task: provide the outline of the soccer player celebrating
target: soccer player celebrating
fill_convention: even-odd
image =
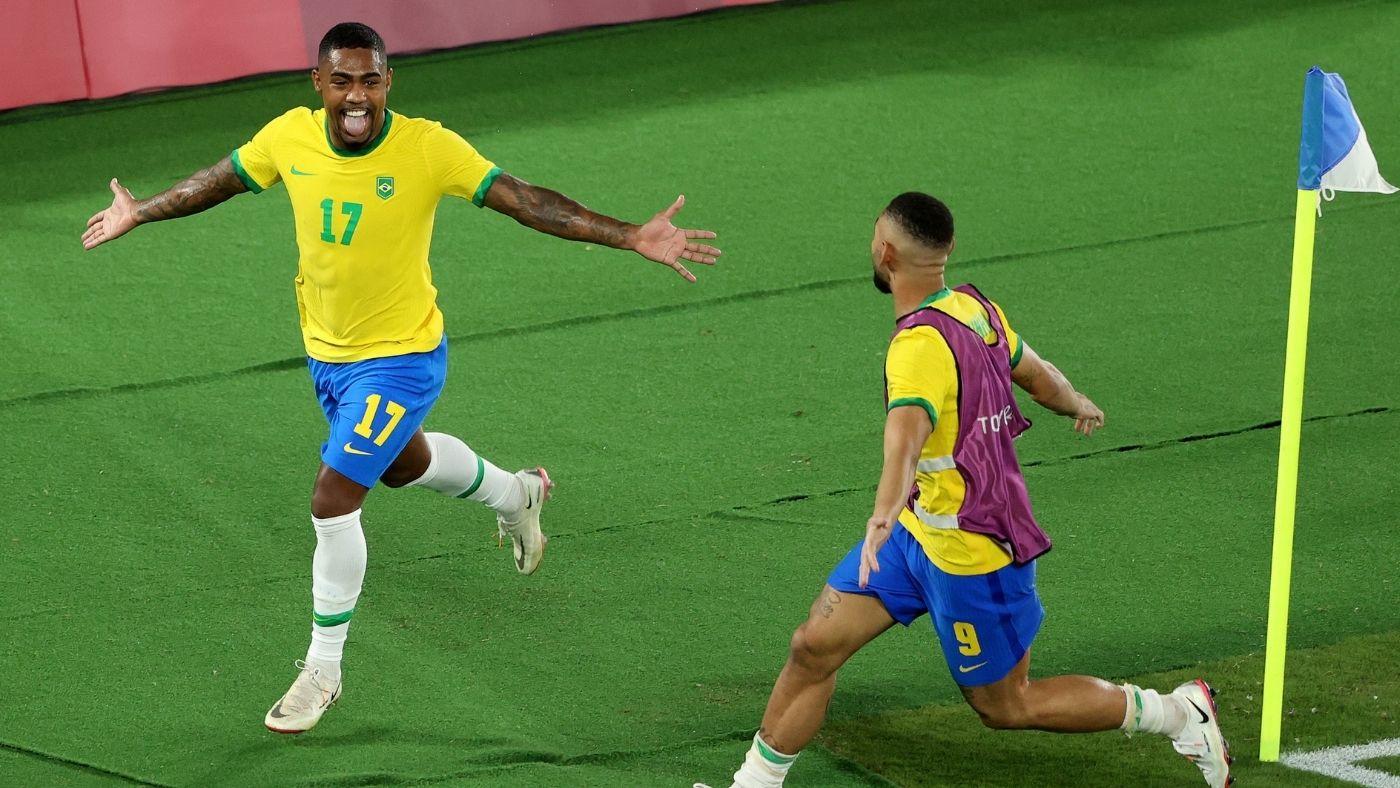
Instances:
[[[142,223],[191,216],[247,190],[256,193],[284,181],[293,209],[300,260],[295,286],[310,374],[330,427],[310,504],[317,541],[312,563],[313,626],[310,646],[295,682],[266,715],[265,726],[277,732],[298,733],[312,728],[341,692],[341,658],[367,563],[360,508],[376,481],[391,487],[418,486],[485,504],[496,512],[501,535],[510,537],[518,571],[535,572],[547,541],[540,529],[540,510],[550,494],[551,480],[542,467],[507,474],[454,436],[420,429],[444,385],[448,346],[427,259],[437,204],[443,195],[462,197],[506,215],[527,227],[563,238],[630,250],[695,282],[683,261],[713,265],[720,251],[696,240],[714,238],[713,232],[678,229],[671,221],[685,201],[681,198],[640,226],[593,212],[563,195],[511,176],[492,164],[457,134],[432,121],[399,115],[385,108],[393,77],[381,36],[361,23],[342,23],[325,33],[311,78],[324,106],[293,109],[272,121],[229,156],[152,197],[138,201],[113,178],[111,206],[91,217],[82,240],[85,250],[118,238]]]
[[[1167,694],[1081,675],[1029,680],[1030,648],[1045,615],[1035,587],[1035,560],[1050,548],[1050,541],[1035,521],[1012,441],[1030,426],[1018,408],[1010,384],[1017,383],[1042,407],[1073,420],[1074,429],[1088,437],[1105,422],[1102,411],[1012,331],[1001,309],[969,284],[948,290],[944,271],[954,247],[953,218],[945,204],[926,194],[908,193],[896,197],[876,220],[872,248],[875,287],[892,296],[897,327],[887,353],[884,464],[865,538],[834,569],[804,622],[792,636],[789,655],[773,689],[759,731],[733,782],[734,788],[776,788],[821,725],[834,690],[836,672],[856,651],[898,622],[904,625],[929,612],[952,677],[988,728],[1080,732],[1122,730],[1166,735],[1180,754],[1195,762],[1213,788],[1228,786],[1230,758],[1218,724],[1211,689],[1198,679]]]

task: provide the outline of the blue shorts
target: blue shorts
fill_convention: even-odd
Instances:
[[[970,687],[991,684],[1004,678],[1028,651],[1045,615],[1036,590],[1034,561],[1022,566],[1011,564],[992,573],[977,575],[955,575],[942,571],[928,558],[921,544],[902,526],[896,525],[890,538],[877,554],[881,570],[872,573],[866,589],[858,587],[862,542],[857,544],[835,568],[826,582],[839,592],[876,596],[894,619],[906,626],[927,611],[930,615],[952,677],[961,686]]]
[[[438,397],[445,383],[447,343],[445,338],[434,351],[348,362],[334,363],[308,359],[308,365],[318,398],[329,423],[329,437],[322,447],[321,458],[324,463],[362,486],[372,488],[422,424]]]

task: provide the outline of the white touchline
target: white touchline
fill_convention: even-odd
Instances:
[[[1340,780],[1372,788],[1400,788],[1400,776],[1357,765],[1358,762],[1390,756],[1400,756],[1400,737],[1359,745],[1339,746],[1307,753],[1290,753],[1283,756],[1281,762],[1287,766],[1320,774]]]

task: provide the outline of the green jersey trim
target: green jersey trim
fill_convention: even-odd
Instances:
[[[917,406],[923,408],[928,415],[932,426],[936,426],[937,420],[937,414],[936,410],[929,401],[921,397],[903,397],[890,401],[887,407],[887,412],[897,407],[910,406]]]
[[[491,186],[502,172],[501,168],[493,166],[480,183],[472,198],[472,202],[478,207],[482,207],[487,193]]]
[[[230,155],[231,162],[236,175],[249,190],[253,193],[260,193],[263,189],[247,172],[241,163],[239,151],[236,148]]]
[[[388,136],[392,123],[393,113],[386,108],[384,112],[385,116],[384,123],[379,134],[361,149],[355,150],[347,150],[339,148],[334,144],[330,129],[330,121],[328,111],[324,120],[326,140],[329,146],[334,153],[342,157],[362,157],[374,151]]]
[[[1011,357],[1010,366],[1014,369],[1019,363],[1022,357],[1025,343],[1018,335],[1017,338],[1016,349]]]
[[[931,295],[920,304],[918,309],[926,308],[936,302],[952,295],[952,290],[946,287]]]

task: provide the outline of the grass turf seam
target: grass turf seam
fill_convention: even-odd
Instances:
[[[0,740],[0,749],[15,753],[22,756],[36,759],[55,764],[78,771],[119,779],[132,784],[160,788],[174,788],[165,783],[158,782],[123,772],[107,768],[6,741]]]
[[[1037,467],[1109,455],[1143,451],[1151,451],[1178,445],[1241,435],[1253,432],[1275,429],[1281,426],[1281,420],[1275,419],[1239,428],[1191,435],[1142,444],[1130,444],[1082,453],[1027,462],[1022,464],[1022,468]],[[1396,412],[1392,406],[1374,406],[1339,414],[1325,414],[1303,418],[1303,423],[1316,423],[1367,415],[1382,415]]]
[[[477,762],[463,769],[437,775],[397,776],[387,779],[388,775],[374,774],[375,784],[426,785],[502,773],[529,766],[552,766],[564,768],[583,765],[606,765],[653,757],[671,752],[724,743],[746,744],[752,740],[753,728],[747,728],[695,738],[654,747],[581,753],[570,755],[524,749],[466,758],[467,763]],[[807,749],[818,748],[843,768],[879,784],[893,786],[898,785],[860,763],[836,752],[815,741]],[[310,785],[363,785],[367,775],[342,775],[314,779]],[[736,761],[742,756],[735,754]]]
[[[624,523],[568,533],[551,534],[551,539],[570,539],[698,519],[717,518],[783,526],[808,526],[806,522],[779,517],[762,516],[753,512],[767,508],[819,498],[834,497],[875,491],[877,484],[871,484],[809,493],[795,493],[756,503],[734,505],[705,512],[684,514],[631,523]],[[1191,435],[1144,444],[1132,444],[1083,453],[1028,462],[1023,464],[1023,468],[1040,467],[1127,453],[1158,450],[1279,428],[1280,420],[1272,420],[1230,430]],[[264,576],[250,582],[181,589],[180,594],[262,587],[269,582],[288,581],[305,577],[301,572],[296,574]],[[1305,418],[1304,423],[1316,423],[1372,415],[1388,415],[1400,412],[1392,406],[1374,406],[1339,414],[1326,414]],[[490,546],[489,539],[487,544],[391,561],[391,566],[404,566],[419,562],[451,558],[498,547]],[[71,610],[74,606],[58,605],[0,616],[0,621],[15,621],[38,616],[47,616]],[[148,597],[133,597],[133,601],[154,602],[175,596],[156,594]]]

